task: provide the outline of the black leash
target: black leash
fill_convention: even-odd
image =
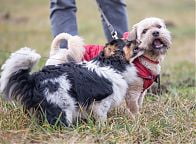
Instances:
[[[112,25],[108,20],[101,8],[100,4],[97,2],[97,0],[96,0],[98,7],[101,14],[102,19],[106,22],[108,29],[110,32],[113,39],[118,39],[117,32]]]

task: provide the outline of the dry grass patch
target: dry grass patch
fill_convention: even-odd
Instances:
[[[46,122],[39,124],[36,121],[34,116],[30,116],[24,111],[20,105],[0,99],[0,143],[62,143],[155,143],[195,143],[196,131],[195,118],[196,114],[195,81],[195,35],[194,12],[194,1],[180,0],[169,0],[161,1],[153,0],[127,1],[128,11],[130,23],[130,29],[132,25],[145,17],[154,16],[160,17],[173,24],[170,28],[173,38],[173,44],[167,56],[162,69],[163,72],[162,81],[165,91],[161,95],[157,95],[149,93],[145,99],[143,108],[140,116],[133,120],[124,115],[121,109],[116,110],[111,113],[105,126],[94,124],[92,118],[85,122],[79,122],[74,127],[70,128],[55,126],[51,126]],[[49,15],[49,2],[44,0],[35,1],[31,0],[2,0],[0,7],[0,14],[7,12],[10,13],[10,19],[4,21],[0,20],[0,66],[11,53],[20,47],[27,46],[34,48],[43,56],[48,56],[50,44],[52,39],[50,28]],[[80,35],[85,38],[86,43],[101,44],[105,43],[99,15],[95,2],[91,0],[81,1],[77,0],[78,10],[78,19]],[[41,68],[44,64],[46,59],[42,58],[37,69]],[[17,21],[24,18],[27,21]]]

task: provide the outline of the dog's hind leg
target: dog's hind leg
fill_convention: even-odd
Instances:
[[[69,110],[65,110],[66,116],[66,118],[68,126],[71,126],[73,123],[73,111]]]

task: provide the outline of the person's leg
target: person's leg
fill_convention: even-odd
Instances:
[[[50,0],[50,17],[52,32],[52,34],[54,37],[60,33],[64,32],[68,33],[72,35],[78,35],[78,31],[76,17],[76,13],[77,9],[76,7],[75,0]],[[64,41],[61,43],[61,47],[67,47],[67,43],[68,42]]]
[[[128,23],[127,12],[126,7],[125,0],[97,0],[97,1],[101,7],[101,8],[108,20],[113,26],[116,31],[117,31],[119,39],[120,38],[123,36],[123,33],[128,31]],[[109,30],[108,29],[107,25],[104,20],[102,21],[105,34],[106,37],[108,41],[112,40],[111,34]]]

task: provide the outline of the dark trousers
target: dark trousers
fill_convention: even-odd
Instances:
[[[75,0],[50,0],[50,11],[51,9],[50,17],[51,23],[52,33],[54,37],[60,33],[64,32],[68,33],[72,35],[78,35],[78,31],[76,15],[77,8],[76,7]],[[111,23],[118,34],[118,37],[122,37],[123,33],[127,31],[128,31],[128,24],[126,7],[125,0],[97,0],[97,2],[101,7],[105,15],[110,23]],[[107,25],[103,19],[102,21],[103,27],[105,35],[108,41],[112,40],[111,34],[109,30],[108,29]]]

